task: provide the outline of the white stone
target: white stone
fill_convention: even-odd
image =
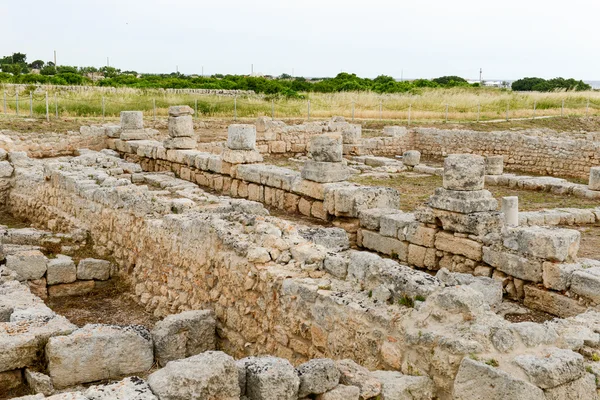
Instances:
[[[485,159],[485,175],[502,175],[503,171],[504,161],[504,157],[501,155],[494,156],[487,156]]]
[[[267,356],[268,357],[251,357],[246,359],[240,360],[245,367],[245,393],[248,398],[254,400],[296,400],[298,397],[298,392],[300,380],[296,371],[292,365],[288,361],[284,359]]]
[[[421,153],[419,151],[415,150],[410,150],[403,153],[402,161],[405,166],[409,166],[413,167],[419,164],[420,162]]]
[[[329,135],[319,135],[312,138],[309,145],[309,153],[311,156],[313,161],[334,163],[341,162],[343,157],[343,148],[341,139],[339,136]]]
[[[229,125],[228,129],[227,148],[234,150],[254,150],[256,145],[256,128],[254,125],[244,124],[234,124]]]
[[[62,283],[73,283],[77,278],[77,270],[72,258],[64,255],[58,255],[53,259],[49,259],[47,265],[47,284],[50,285]]]
[[[301,175],[303,179],[309,180],[314,182],[325,183],[339,182],[344,181],[350,177],[351,173],[350,169],[345,166],[341,163],[310,161],[306,161],[301,172]]]
[[[106,280],[110,278],[111,266],[109,261],[90,258],[85,258],[87,259],[80,260],[77,269],[77,279],[82,280]]]
[[[381,391],[381,398],[385,400],[428,400],[434,397],[435,390],[433,382],[428,376],[415,376],[405,375],[396,371],[373,371],[373,376],[379,380],[382,386]]]
[[[143,123],[143,111],[121,111],[120,116],[120,122],[122,130],[140,130],[144,128]]]
[[[508,196],[506,197],[502,197],[501,210],[504,214],[504,218],[506,226],[518,226],[519,224],[518,196]]]
[[[585,373],[584,369],[583,356],[570,350],[551,348],[547,354],[541,356],[531,355],[520,355],[514,358],[514,362],[521,367],[530,379],[532,383],[544,389],[551,388],[561,385],[580,378]]]
[[[19,280],[36,280],[41,278],[45,275],[47,268],[47,258],[38,250],[30,250],[28,251],[22,251],[6,256],[6,267],[12,271],[16,272]]]
[[[184,115],[180,116],[170,116],[168,120],[168,131],[170,136],[174,138],[177,137],[191,137],[194,135],[193,124],[193,119],[191,115]]]
[[[7,161],[0,161],[0,178],[10,178],[14,170],[13,166]]]
[[[484,188],[485,166],[485,161],[482,156],[467,154],[453,154],[445,158],[444,164],[443,187],[448,190],[467,191],[481,190]]]

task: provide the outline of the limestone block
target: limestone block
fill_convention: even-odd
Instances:
[[[498,206],[497,200],[493,197],[489,191],[485,190],[472,191],[450,190],[443,188],[437,188],[434,195],[429,198],[428,205],[433,208],[465,214],[495,211]]]
[[[90,400],[159,400],[153,393],[148,383],[135,376],[126,378],[118,382],[106,385],[102,385],[92,386],[85,391],[84,396]]]
[[[549,389],[545,389],[546,400],[597,400],[598,398],[596,388],[596,377],[592,374],[586,373],[583,377],[565,384]]]
[[[152,367],[154,359],[150,333],[143,326],[136,326],[86,325],[69,335],[50,338],[46,346],[46,355],[48,362],[48,371],[55,387],[62,388],[77,384],[107,379],[112,379],[125,375],[145,372]]]
[[[401,240],[405,240],[413,244],[421,246],[430,247],[434,247],[435,237],[436,233],[436,229],[424,226],[418,222],[414,221],[404,226],[402,230],[399,230],[398,237]]]
[[[503,171],[504,161],[504,157],[501,155],[494,156],[487,156],[485,159],[485,175],[502,175]]]
[[[506,229],[503,235],[503,242],[505,247],[518,252],[522,254],[561,262],[576,258],[579,248],[581,233],[575,230],[569,229],[548,228],[536,226],[530,227],[516,227]]]
[[[404,214],[401,210],[389,208],[374,208],[370,209],[363,210],[359,212],[359,218],[361,227],[371,230],[376,231],[380,230],[380,221],[384,216],[391,216],[395,214]],[[386,236],[390,236],[394,228],[390,225],[397,225],[388,219],[388,228],[385,229],[385,231],[379,231],[382,235]],[[395,236],[397,236],[397,227]]]
[[[482,257],[482,244],[473,240],[466,238],[457,237],[450,233],[444,232],[438,232],[435,237],[435,249],[449,252],[449,253],[462,255],[472,260],[480,261]]]
[[[264,357],[252,357],[241,360],[238,365],[243,365],[245,370],[245,394],[249,399],[262,400],[297,400],[300,380],[295,369],[287,360],[269,356]],[[243,369],[239,374],[244,374]]]
[[[545,312],[564,318],[572,317],[580,314],[586,311],[586,307],[579,304],[577,300],[566,296],[560,293],[549,290],[541,289],[533,285],[524,285],[524,299],[523,304],[529,308]]]
[[[177,106],[170,106],[168,110],[168,114],[173,117],[190,116],[194,114],[194,110],[189,106],[185,105],[181,105]]]
[[[47,259],[41,251],[37,250],[28,250],[14,253],[6,256],[6,267],[16,273],[19,280],[34,280],[42,278],[46,272],[47,268]]]
[[[570,290],[577,294],[588,298],[599,304],[600,302],[600,267],[592,267],[590,268],[578,269],[571,274],[571,281]]]
[[[404,375],[397,371],[374,371],[372,375],[381,382],[381,399],[420,399],[424,400],[434,398],[435,388],[433,382],[428,376],[414,376]]]
[[[358,186],[342,183],[336,185],[332,184],[326,186],[325,191],[325,198],[324,205],[329,214],[340,216],[358,217],[359,213],[363,210],[374,208],[386,208],[399,209],[400,205],[400,195],[397,189],[381,187]]]
[[[153,392],[162,400],[205,399],[236,400],[240,399],[240,389],[238,377],[238,369],[233,358],[225,353],[217,351],[210,351],[184,359],[169,362],[167,366],[151,374],[148,378],[148,383]]]
[[[330,359],[313,359],[297,367],[298,374],[300,378],[300,383],[298,393],[298,397],[304,397],[309,395],[322,394],[334,388],[339,384],[340,374],[334,361]]]
[[[340,136],[324,135],[319,135],[312,138],[309,145],[309,153],[314,161],[319,162],[337,163],[342,161],[342,142]]]
[[[502,303],[503,291],[502,282],[488,277],[478,276],[474,276],[470,274],[464,273],[449,272],[446,268],[442,268],[438,272],[435,277],[449,286],[465,285],[481,293],[484,299],[490,306]]]
[[[368,370],[349,359],[343,359],[335,362],[341,374],[340,379],[340,383],[346,385],[359,387],[361,398],[366,399],[378,396],[381,392],[381,384],[377,378]]]
[[[129,141],[148,140],[150,137],[146,131],[141,129],[139,130],[122,130],[119,137],[121,141]]]
[[[13,166],[7,161],[0,161],[0,178],[7,178],[11,177],[14,170]]]
[[[62,283],[73,283],[77,278],[77,272],[75,264],[71,257],[59,254],[53,259],[49,259],[47,265],[47,284],[52,285]]]
[[[362,247],[379,252],[396,258],[402,261],[406,261],[408,258],[408,244],[397,239],[383,236],[377,233],[366,230],[362,230]]]
[[[342,130],[342,144],[360,144],[362,135],[362,126],[357,124],[348,124],[350,125]]]
[[[168,120],[168,128],[169,136],[174,138],[177,137],[191,137],[194,135],[193,122],[193,117],[190,115],[184,115],[180,116],[170,116]]]
[[[194,310],[168,316],[157,323],[152,331],[156,359],[161,366],[165,366],[169,361],[185,358],[210,350],[215,350],[216,346],[216,323],[214,312],[207,310]]]
[[[469,214],[465,214],[436,209],[422,209],[416,211],[415,215],[418,220],[425,223],[433,223],[440,224],[444,230],[461,233],[472,234],[478,236],[483,236],[494,233],[500,235],[503,224],[502,214],[496,211],[490,212],[481,212]]]
[[[408,166],[413,167],[419,164],[420,162],[421,153],[419,151],[415,150],[410,150],[405,152],[404,151],[402,161],[405,166]]]
[[[18,388],[23,385],[23,380],[21,370],[14,370],[10,371],[0,372],[0,392],[4,395],[10,391]]]
[[[197,143],[195,139],[191,137],[169,137],[163,142],[163,146],[167,149],[194,149],[197,147]]]
[[[317,400],[359,400],[360,390],[357,386],[349,386],[340,384],[333,389],[323,394],[316,397]]]
[[[538,261],[528,259],[518,255],[503,251],[498,251],[494,250],[489,247],[483,247],[483,261],[490,265],[511,276],[524,280],[535,282],[541,282],[542,278],[542,263]]]
[[[396,238],[402,240],[406,239],[407,228],[415,222],[415,218],[413,213],[406,213],[396,210],[398,212],[392,213],[387,213],[381,216],[379,223],[380,225],[379,233],[384,236]],[[386,209],[390,211],[394,209]],[[382,210],[381,208],[376,210]],[[420,242],[415,244],[421,244]]]
[[[111,265],[109,261],[90,258],[85,258],[87,259],[80,260],[77,269],[77,279],[82,280],[106,280],[110,278]]]
[[[254,150],[237,150],[225,149],[222,154],[222,160],[228,163],[233,164],[239,164],[258,163],[263,162],[263,157],[258,151]]]
[[[518,196],[508,196],[506,197],[502,197],[501,209],[504,216],[505,224],[508,226],[518,226],[519,224]]]
[[[596,191],[600,191],[600,167],[591,167],[590,169],[589,178],[588,189]]]
[[[581,264],[577,263],[568,264],[549,262],[543,262],[543,282],[545,287],[553,290],[562,291],[568,290],[571,284],[571,279],[573,272],[583,268]]]
[[[256,143],[256,128],[254,125],[242,124],[233,124],[228,126],[228,131],[227,148],[234,150],[254,150]]]
[[[570,350],[554,348],[550,348],[544,356],[530,355],[520,355],[514,358],[515,364],[521,367],[532,383],[544,389],[552,388],[578,379],[584,375],[585,371],[584,369],[583,356]]]
[[[122,130],[141,130],[144,128],[143,123],[143,111],[121,111],[120,116],[120,124]]]
[[[530,383],[512,376],[506,372],[478,361],[473,360],[468,357],[464,357],[461,363],[454,382],[453,398],[458,400],[491,399],[502,399],[500,398],[519,400],[545,400],[544,392],[539,388]]]
[[[347,180],[350,177],[351,173],[350,169],[345,166],[341,163],[324,162],[314,161],[306,161],[301,172],[301,178],[315,182],[324,183],[339,182]]]
[[[385,126],[383,130],[383,135],[386,136],[396,137],[400,137],[404,136],[408,134],[408,131],[406,127],[400,126]]]
[[[95,282],[92,280],[87,281],[76,281],[72,283],[59,284],[48,286],[48,296],[53,297],[76,296],[86,294],[94,290],[95,286]]]
[[[35,393],[41,393],[49,397],[54,391],[54,387],[51,380],[49,376],[39,372],[26,368],[24,374],[25,379],[30,389]]]
[[[348,260],[343,257],[336,254],[328,254],[325,258],[323,264],[325,271],[336,277],[340,279],[345,279],[347,274],[348,264]]]
[[[444,163],[443,188],[450,190],[463,191],[470,191],[481,190],[484,188],[485,162],[484,157],[470,154],[453,154],[445,158]]]

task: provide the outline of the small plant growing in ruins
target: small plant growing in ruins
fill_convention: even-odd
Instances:
[[[369,290],[368,295],[369,298],[372,298],[372,290]]]
[[[399,259],[399,257],[398,253],[397,253],[394,251],[392,251],[390,255],[391,258],[394,259]]]
[[[489,359],[485,361],[485,365],[486,364],[493,367],[497,367],[499,366],[499,362],[495,359]]]
[[[479,357],[474,353],[470,353],[469,357],[473,360],[478,361],[479,361]]]
[[[401,305],[406,307],[413,308],[414,306],[414,300],[410,297],[405,294],[398,300],[399,305]]]
[[[592,367],[588,365],[589,366],[585,366],[587,367],[585,368],[588,373],[593,373],[593,371]]]
[[[416,295],[415,298],[416,301],[419,301],[424,302],[426,300],[424,296],[420,295]]]
[[[591,359],[592,357],[592,361],[596,362],[600,361],[600,355],[597,353],[593,353]]]

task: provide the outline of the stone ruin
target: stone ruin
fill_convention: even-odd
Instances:
[[[489,179],[504,176],[499,160],[468,154],[448,154],[440,172],[444,184],[414,213],[402,212],[400,194],[391,188],[362,186],[347,181],[352,163],[343,157],[348,123],[332,120],[307,143],[308,157],[301,172],[265,164],[256,138],[261,126],[232,124],[219,154],[190,149],[194,140],[190,109],[172,107],[169,118],[169,137],[164,142],[122,134],[143,129],[136,116],[126,114],[121,126],[82,127],[95,149],[78,148],[68,155],[34,158],[6,140],[0,156],[0,197],[5,214],[30,220],[35,228],[2,227],[0,289],[0,398],[19,386],[32,393],[22,399],[357,399],[597,399],[600,373],[600,261],[578,258],[580,231],[552,227],[550,223],[530,224],[534,214],[518,213],[518,199],[502,198],[502,208],[485,187]],[[94,324],[77,326],[45,305],[44,299],[80,295],[104,286],[109,281],[127,281],[137,302],[162,319],[153,327]],[[538,309],[555,317],[542,322],[512,322],[504,316],[505,310]],[[392,165],[417,171],[424,170],[418,152],[408,150]],[[285,218],[297,214],[306,219]]]

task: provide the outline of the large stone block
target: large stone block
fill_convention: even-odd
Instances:
[[[256,128],[254,125],[244,124],[233,124],[228,126],[228,131],[227,148],[234,150],[254,150],[256,143]]]
[[[47,268],[47,258],[38,250],[30,250],[28,251],[22,251],[6,256],[6,267],[12,271],[16,272],[19,280],[36,280],[42,278],[46,272]]]
[[[345,166],[341,163],[324,162],[314,161],[306,161],[301,172],[302,178],[308,180],[321,183],[328,183],[345,181],[350,177],[351,173],[350,169]]]
[[[444,232],[438,232],[435,237],[435,248],[449,253],[462,255],[472,260],[480,261],[482,257],[482,244],[473,240],[466,238],[457,237],[450,233]]]
[[[470,191],[450,190],[443,188],[437,188],[434,195],[429,198],[428,205],[433,208],[465,214],[495,211],[498,207],[498,201],[493,197],[489,191],[485,190]]]
[[[467,191],[481,190],[484,188],[485,170],[485,161],[482,156],[467,154],[453,154],[445,158],[444,164],[443,187],[448,190]]]
[[[583,377],[565,384],[549,389],[545,389],[546,400],[597,400],[598,396],[596,388],[597,384],[597,378],[592,374],[586,373]]]
[[[144,130],[122,130],[119,137],[121,141],[133,141],[148,140],[150,137],[148,133]]]
[[[237,150],[225,149],[222,154],[222,160],[228,163],[233,164],[240,164],[259,163],[263,161],[263,157],[258,151],[254,150]]]
[[[341,162],[343,149],[341,138],[339,136],[331,135],[319,135],[312,138],[309,145],[309,152],[312,157],[313,161],[334,163]]]
[[[532,355],[520,355],[514,358],[515,364],[521,367],[532,383],[544,389],[552,388],[578,379],[585,374],[583,356],[570,350],[554,348],[548,350],[548,354],[542,356]]]
[[[143,326],[86,325],[67,336],[54,337],[50,338],[46,346],[46,355],[48,362],[48,371],[56,388],[62,388],[77,384],[115,378],[125,375],[145,372],[152,367],[154,360],[151,335]]]
[[[425,400],[434,398],[435,388],[433,382],[428,376],[416,376],[404,375],[397,371],[375,371],[372,375],[381,382],[381,399],[414,399]]]
[[[385,126],[383,129],[383,136],[400,137],[405,136],[408,134],[408,130],[406,127],[400,126]]]
[[[51,285],[63,283],[73,283],[77,278],[77,272],[75,264],[72,259],[73,258],[63,255],[58,255],[56,258],[48,260],[47,267],[47,284]]]
[[[168,120],[168,132],[171,137],[191,137],[194,135],[193,124],[193,119],[191,115],[185,115],[181,116],[170,116]]]
[[[149,384],[138,377],[133,376],[111,384],[92,386],[84,392],[85,397],[90,400],[158,400],[158,398],[153,394]]]
[[[169,137],[163,142],[163,146],[167,149],[195,149],[197,146],[197,142],[194,138],[190,137]]]
[[[90,258],[85,258],[87,259],[80,260],[77,269],[77,279],[82,280],[106,280],[110,278],[111,266],[110,262],[105,260],[96,259]]]
[[[122,130],[141,130],[144,128],[143,123],[143,111],[121,111],[120,116],[120,122]]]
[[[0,178],[7,178],[11,177],[14,170],[13,166],[7,161],[0,161]]]
[[[168,114],[173,117],[190,116],[194,114],[194,110],[189,106],[185,105],[181,105],[177,106],[170,106],[168,110]]]
[[[342,140],[343,144],[360,144],[362,135],[362,129],[361,125],[355,124],[351,124],[347,128],[342,129]]]
[[[334,388],[339,384],[340,374],[334,361],[330,359],[313,359],[297,367],[300,382],[298,395],[300,398],[310,395],[322,394]]]
[[[504,161],[504,157],[501,155],[494,156],[487,156],[485,159],[485,175],[502,175],[503,171]]]
[[[240,389],[238,373],[238,369],[233,358],[225,353],[216,351],[210,351],[184,359],[170,362],[163,368],[151,374],[148,378],[148,383],[154,393],[162,400],[206,399],[235,400],[240,399]]]
[[[415,150],[410,150],[405,152],[404,151],[402,161],[405,166],[413,167],[419,164],[420,162],[421,153],[419,151]]]
[[[526,400],[545,400],[544,392],[539,388],[530,383],[512,376],[508,373],[475,360],[465,357],[461,363],[454,382],[454,387],[453,398],[457,400],[474,400],[497,399]]]
[[[359,213],[359,218],[361,227],[367,229],[375,231],[379,231],[381,224],[380,222],[382,218],[386,216],[390,216],[394,214],[404,214],[401,210],[396,209],[386,208],[376,208],[364,210]],[[398,229],[396,226],[395,222],[387,221],[389,226],[385,230],[381,230],[380,233],[385,236],[392,236],[394,229],[395,231],[394,237],[397,236]]]
[[[503,272],[511,276],[524,280],[535,282],[542,282],[542,263],[535,260],[531,260],[521,256],[507,252],[494,250],[488,247],[483,247],[483,261]]]
[[[503,242],[505,247],[522,254],[561,262],[576,258],[579,247],[581,235],[579,231],[568,229],[548,228],[535,226],[529,227],[521,227],[507,228],[503,235]]]
[[[591,190],[600,191],[600,167],[592,167],[590,168],[589,179],[588,188]]]
[[[256,400],[297,400],[300,380],[296,371],[292,365],[288,361],[284,359],[267,356],[268,357],[252,357],[240,360],[237,365],[241,368],[240,374],[244,375],[243,380],[245,383],[245,394],[249,399]]]
[[[592,300],[596,303],[600,303],[600,267],[590,267],[592,268],[579,269],[573,272],[571,276],[571,281],[570,290],[577,294],[588,298]]]
[[[527,307],[536,310],[541,311],[564,318],[572,317],[580,314],[586,311],[586,307],[580,304],[576,299],[568,297],[558,292],[541,289],[534,285],[524,285],[524,299],[523,304]]]
[[[381,392],[381,384],[377,378],[368,370],[349,359],[340,360],[335,362],[341,374],[340,379],[340,383],[345,385],[358,387],[360,390],[360,396],[364,399],[369,399],[378,396]]]
[[[156,359],[161,366],[165,366],[167,362],[188,357],[207,351],[216,349],[216,320],[213,312],[206,310],[195,310],[183,312],[179,314],[171,315],[162,320],[157,323],[152,331]]]

